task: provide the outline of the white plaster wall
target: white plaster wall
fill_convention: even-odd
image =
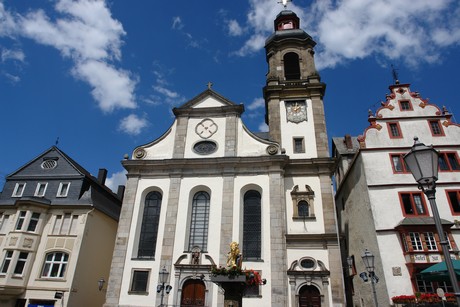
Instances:
[[[399,238],[397,233],[385,233],[383,234],[378,234],[377,239],[380,252],[380,259],[382,262],[383,273],[380,272],[376,275],[381,278],[378,274],[384,274],[386,283],[388,297],[391,301],[391,297],[401,295],[408,295],[414,292],[413,291],[409,273],[406,264]],[[401,268],[401,276],[393,276],[393,267],[397,267]]]
[[[285,191],[287,223],[287,230],[289,234],[316,233],[324,233],[324,223],[322,203],[322,199],[320,181],[318,177],[290,177],[285,179],[285,185],[286,191]],[[291,193],[295,185],[299,185],[299,191],[306,191],[305,185],[309,185],[315,193],[313,203],[316,220],[293,220],[293,203]]]
[[[170,179],[140,179],[139,181],[134,204],[133,217],[129,234],[128,244],[122,281],[120,297],[120,304],[127,304],[143,306],[147,306],[156,300],[156,296],[157,277],[160,269],[160,258],[162,251],[162,239],[165,231],[164,226],[166,217],[167,201],[169,197],[169,191]],[[155,260],[132,260],[137,253],[134,246],[137,241],[136,239],[141,227],[142,219],[142,212],[139,210],[144,207],[141,205],[147,193],[154,190],[162,192],[162,205],[159,224],[157,242],[155,255]],[[149,295],[127,295],[130,289],[131,277],[133,269],[151,269],[148,289]]]
[[[185,145],[185,149],[184,158],[203,158],[204,156],[196,153],[192,150],[195,143],[206,140],[213,141],[217,143],[217,149],[214,153],[208,154],[204,157],[208,158],[219,157],[223,157],[225,153],[225,139],[226,119],[225,117],[215,118],[210,118],[217,126],[217,131],[210,137],[206,139],[201,138],[195,131],[196,126],[203,121],[203,118],[190,118],[188,122],[187,131],[187,135]]]
[[[194,105],[194,108],[198,108],[213,107],[218,107],[225,106],[227,105],[223,103],[211,96],[208,96],[200,102]]]
[[[268,155],[266,150],[269,145],[268,143],[264,143],[256,139],[245,130],[242,123],[241,119],[238,119],[238,130],[237,145],[238,143],[237,152],[237,156],[261,156]]]
[[[286,150],[286,154],[293,158],[303,159],[304,158],[316,158],[317,156],[316,140],[312,110],[312,103],[310,99],[306,100],[307,117],[307,121],[303,121],[299,123],[288,122],[287,119],[285,101],[280,101],[279,105],[280,119],[282,128],[281,129],[281,147]],[[293,137],[304,137],[305,145],[305,153],[293,153]]]
[[[144,159],[158,160],[159,159],[172,159],[174,144],[177,125],[177,121],[174,122],[169,133],[166,133],[158,139],[146,145],[145,146],[146,155]]]

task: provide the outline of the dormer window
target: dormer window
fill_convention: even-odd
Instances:
[[[26,183],[16,183],[16,185],[12,195],[12,197],[22,197],[23,193],[25,189]]]
[[[44,197],[46,191],[47,185],[47,183],[38,183],[36,188],[34,196],[40,197]]]

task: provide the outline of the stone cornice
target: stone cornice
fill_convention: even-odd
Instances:
[[[285,172],[286,176],[294,176],[317,175],[319,174],[324,175],[332,175],[335,170],[336,162],[334,158],[314,158],[310,159],[290,159],[288,163],[285,168]]]
[[[326,249],[330,246],[338,246],[339,242],[338,237],[336,233],[325,233],[321,234],[286,234],[286,242],[287,248],[298,248],[313,249],[321,247]],[[308,246],[305,244],[308,243]]]
[[[192,108],[173,108],[173,112],[176,117],[194,117],[199,118],[204,116],[213,117],[219,117],[232,115],[236,116],[240,116],[244,111],[244,105],[231,105],[229,106],[214,107]]]
[[[144,160],[125,160],[121,162],[128,172],[128,177],[132,176],[145,175],[166,177],[177,176],[181,177],[194,176],[198,177],[215,176],[219,176],[237,174],[241,175],[245,174],[250,175],[274,172],[284,172],[284,167],[289,161],[287,156],[283,155],[276,156],[254,157],[233,157],[211,158],[189,159]]]

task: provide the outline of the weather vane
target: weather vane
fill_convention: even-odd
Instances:
[[[285,9],[287,7],[287,3],[290,2],[292,2],[292,0],[280,0],[282,1],[278,1],[278,3],[282,3]]]

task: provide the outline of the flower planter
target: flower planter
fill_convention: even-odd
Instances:
[[[218,275],[212,276],[211,274],[211,281],[215,283],[241,283],[241,282],[245,283],[246,281],[246,276],[244,275],[234,276]]]

